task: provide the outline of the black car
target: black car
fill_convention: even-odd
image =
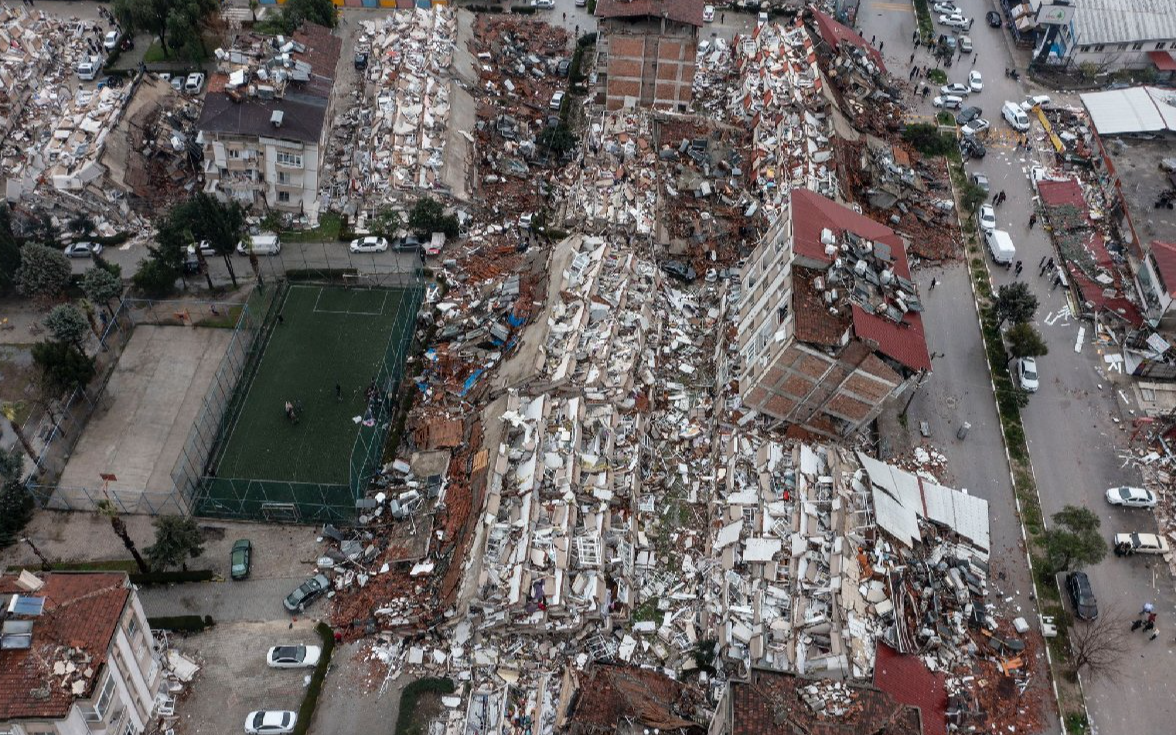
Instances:
[[[963,136],[960,141],[960,146],[961,154],[971,158],[983,158],[986,154],[986,148],[979,140],[972,136]]]
[[[988,25],[993,28],[1000,28],[1002,25],[1002,20],[1000,14],[995,11],[988,11],[985,17]]]
[[[1098,618],[1097,601],[1095,597],[1087,575],[1081,571],[1070,572],[1067,577],[1066,586],[1073,605],[1076,617],[1083,620],[1092,621]]]
[[[971,106],[962,109],[956,116],[956,124],[962,126],[981,116],[982,112],[981,108]]]
[[[368,65],[368,53],[360,51],[355,53],[354,60],[354,66],[356,70],[364,71]]]
[[[397,251],[418,251],[421,249],[422,245],[421,241],[414,235],[408,235],[395,241],[394,246]]]
[[[293,613],[301,612],[306,607],[329,589],[330,583],[327,577],[322,574],[318,574],[305,582],[284,599],[284,605],[287,610]]]
[[[685,263],[678,261],[668,261],[661,265],[662,270],[671,276],[686,283],[693,282],[697,276],[696,272],[692,267]]]

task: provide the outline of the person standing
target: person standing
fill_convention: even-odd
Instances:
[[[1023,264],[1021,260],[1017,260],[1015,267],[1015,277],[1019,277],[1022,272],[1023,268]]]
[[[1034,226],[1037,220],[1037,213],[1035,212],[1030,215],[1029,222],[1029,229],[1033,229]]]
[[[343,396],[340,383],[335,383],[335,390],[337,402],[342,402]]]
[[[937,284],[937,278],[933,278],[930,285],[929,290],[934,290]]]

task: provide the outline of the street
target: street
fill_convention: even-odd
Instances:
[[[981,70],[985,88],[964,103],[979,106],[990,123],[986,158],[966,163],[968,173],[986,173],[993,193],[1004,191],[1008,199],[996,208],[997,228],[1009,231],[1025,269],[1021,275],[1040,302],[1035,323],[1049,347],[1049,354],[1038,359],[1041,386],[1022,413],[1034,473],[1046,518],[1068,504],[1087,506],[1100,516],[1104,538],[1123,531],[1155,531],[1155,522],[1149,511],[1113,509],[1102,496],[1108,486],[1139,483],[1138,472],[1124,462],[1130,425],[1128,378],[1109,372],[1102,356],[1114,347],[1095,343],[1093,324],[1070,316],[1072,308],[1065,288],[1052,289],[1050,276],[1037,276],[1041,259],[1056,256],[1047,231],[1029,227],[1029,215],[1035,211],[1035,195],[1027,176],[1029,165],[1052,162],[1051,151],[1039,147],[1037,124],[1029,135],[1034,151],[1015,149],[1016,137],[999,113],[1004,100],[1020,101],[1030,94],[1049,93],[1055,104],[1079,104],[1077,98],[1007,78],[1005,67],[1025,68],[1029,52],[1015,49],[1007,30],[987,27],[983,13],[1000,7],[985,0],[957,0],[965,16],[977,19],[969,33],[976,49],[947,67],[948,81],[966,83],[969,70]],[[944,448],[955,484],[990,501],[995,567],[1009,575],[1015,604],[1026,617],[1035,613],[1003,444],[966,266],[961,260],[918,273],[928,309],[923,314],[931,349],[938,353],[933,375],[911,404],[910,423],[929,422],[933,442]],[[1119,613],[1130,620],[1147,600],[1156,602],[1161,638],[1150,642],[1141,634],[1129,639],[1119,676],[1082,680],[1093,732],[1110,734],[1170,731],[1176,704],[1176,667],[1172,633],[1176,626],[1176,595],[1164,561],[1150,562],[1140,557],[1121,559],[1109,554],[1103,562],[1087,570],[1104,615]],[[886,63],[898,78],[909,75],[915,17],[910,5],[875,1],[861,6],[862,34],[884,44]],[[933,118],[936,111],[931,102],[939,87],[926,80],[933,92],[911,103],[917,115]],[[994,289],[1019,278],[1012,269],[992,268]],[[915,52],[914,65],[937,67],[923,47]],[[965,440],[955,439],[955,431],[964,420],[972,424]],[[939,279],[935,292],[928,291],[932,277]],[[1085,336],[1076,351],[1080,329]]]

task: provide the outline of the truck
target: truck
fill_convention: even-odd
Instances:
[[[990,254],[995,262],[1004,265],[1012,264],[1016,254],[1015,247],[1009,234],[1005,231],[995,229],[984,234]]]

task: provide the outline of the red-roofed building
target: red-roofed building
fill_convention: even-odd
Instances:
[[[697,52],[698,30],[703,24],[702,15],[705,0],[599,0],[594,11],[598,20],[597,69],[603,70],[606,110],[616,110],[628,106],[642,106],[686,112],[691,102]]]
[[[27,573],[0,576],[0,599],[3,621],[0,625],[0,733],[19,733],[23,735],[87,735],[96,731],[113,735],[132,735],[143,732],[153,719],[163,678],[160,656],[150,635],[145,614],[124,573],[51,573],[38,578]]]
[[[1153,327],[1167,331],[1176,329],[1176,251],[1176,242],[1169,242],[1154,240],[1145,248],[1145,257],[1136,272],[1137,279],[1145,302],[1147,319]]]
[[[814,192],[799,189],[792,191],[789,203],[754,252],[744,270],[737,339],[743,361],[739,392],[746,407],[825,436],[841,437],[855,432],[877,416],[886,400],[907,389],[932,366],[920,315],[921,305],[911,277],[904,241],[892,229]]]
[[[946,718],[947,698],[944,673],[930,671],[917,656],[901,654],[880,641],[876,648],[876,657],[873,680],[876,687],[890,695],[896,702],[919,708],[924,735],[946,735]]]
[[[814,7],[811,11],[819,35],[822,41],[835,51],[844,42],[861,49],[883,72],[887,71],[882,54],[853,29],[837,21],[831,16],[818,10]]]
[[[568,716],[566,731],[569,735],[641,735],[655,730],[668,735],[704,735],[706,728],[690,719],[695,704],[687,694],[690,688],[658,671],[632,666],[598,664],[580,676],[573,704]]]

